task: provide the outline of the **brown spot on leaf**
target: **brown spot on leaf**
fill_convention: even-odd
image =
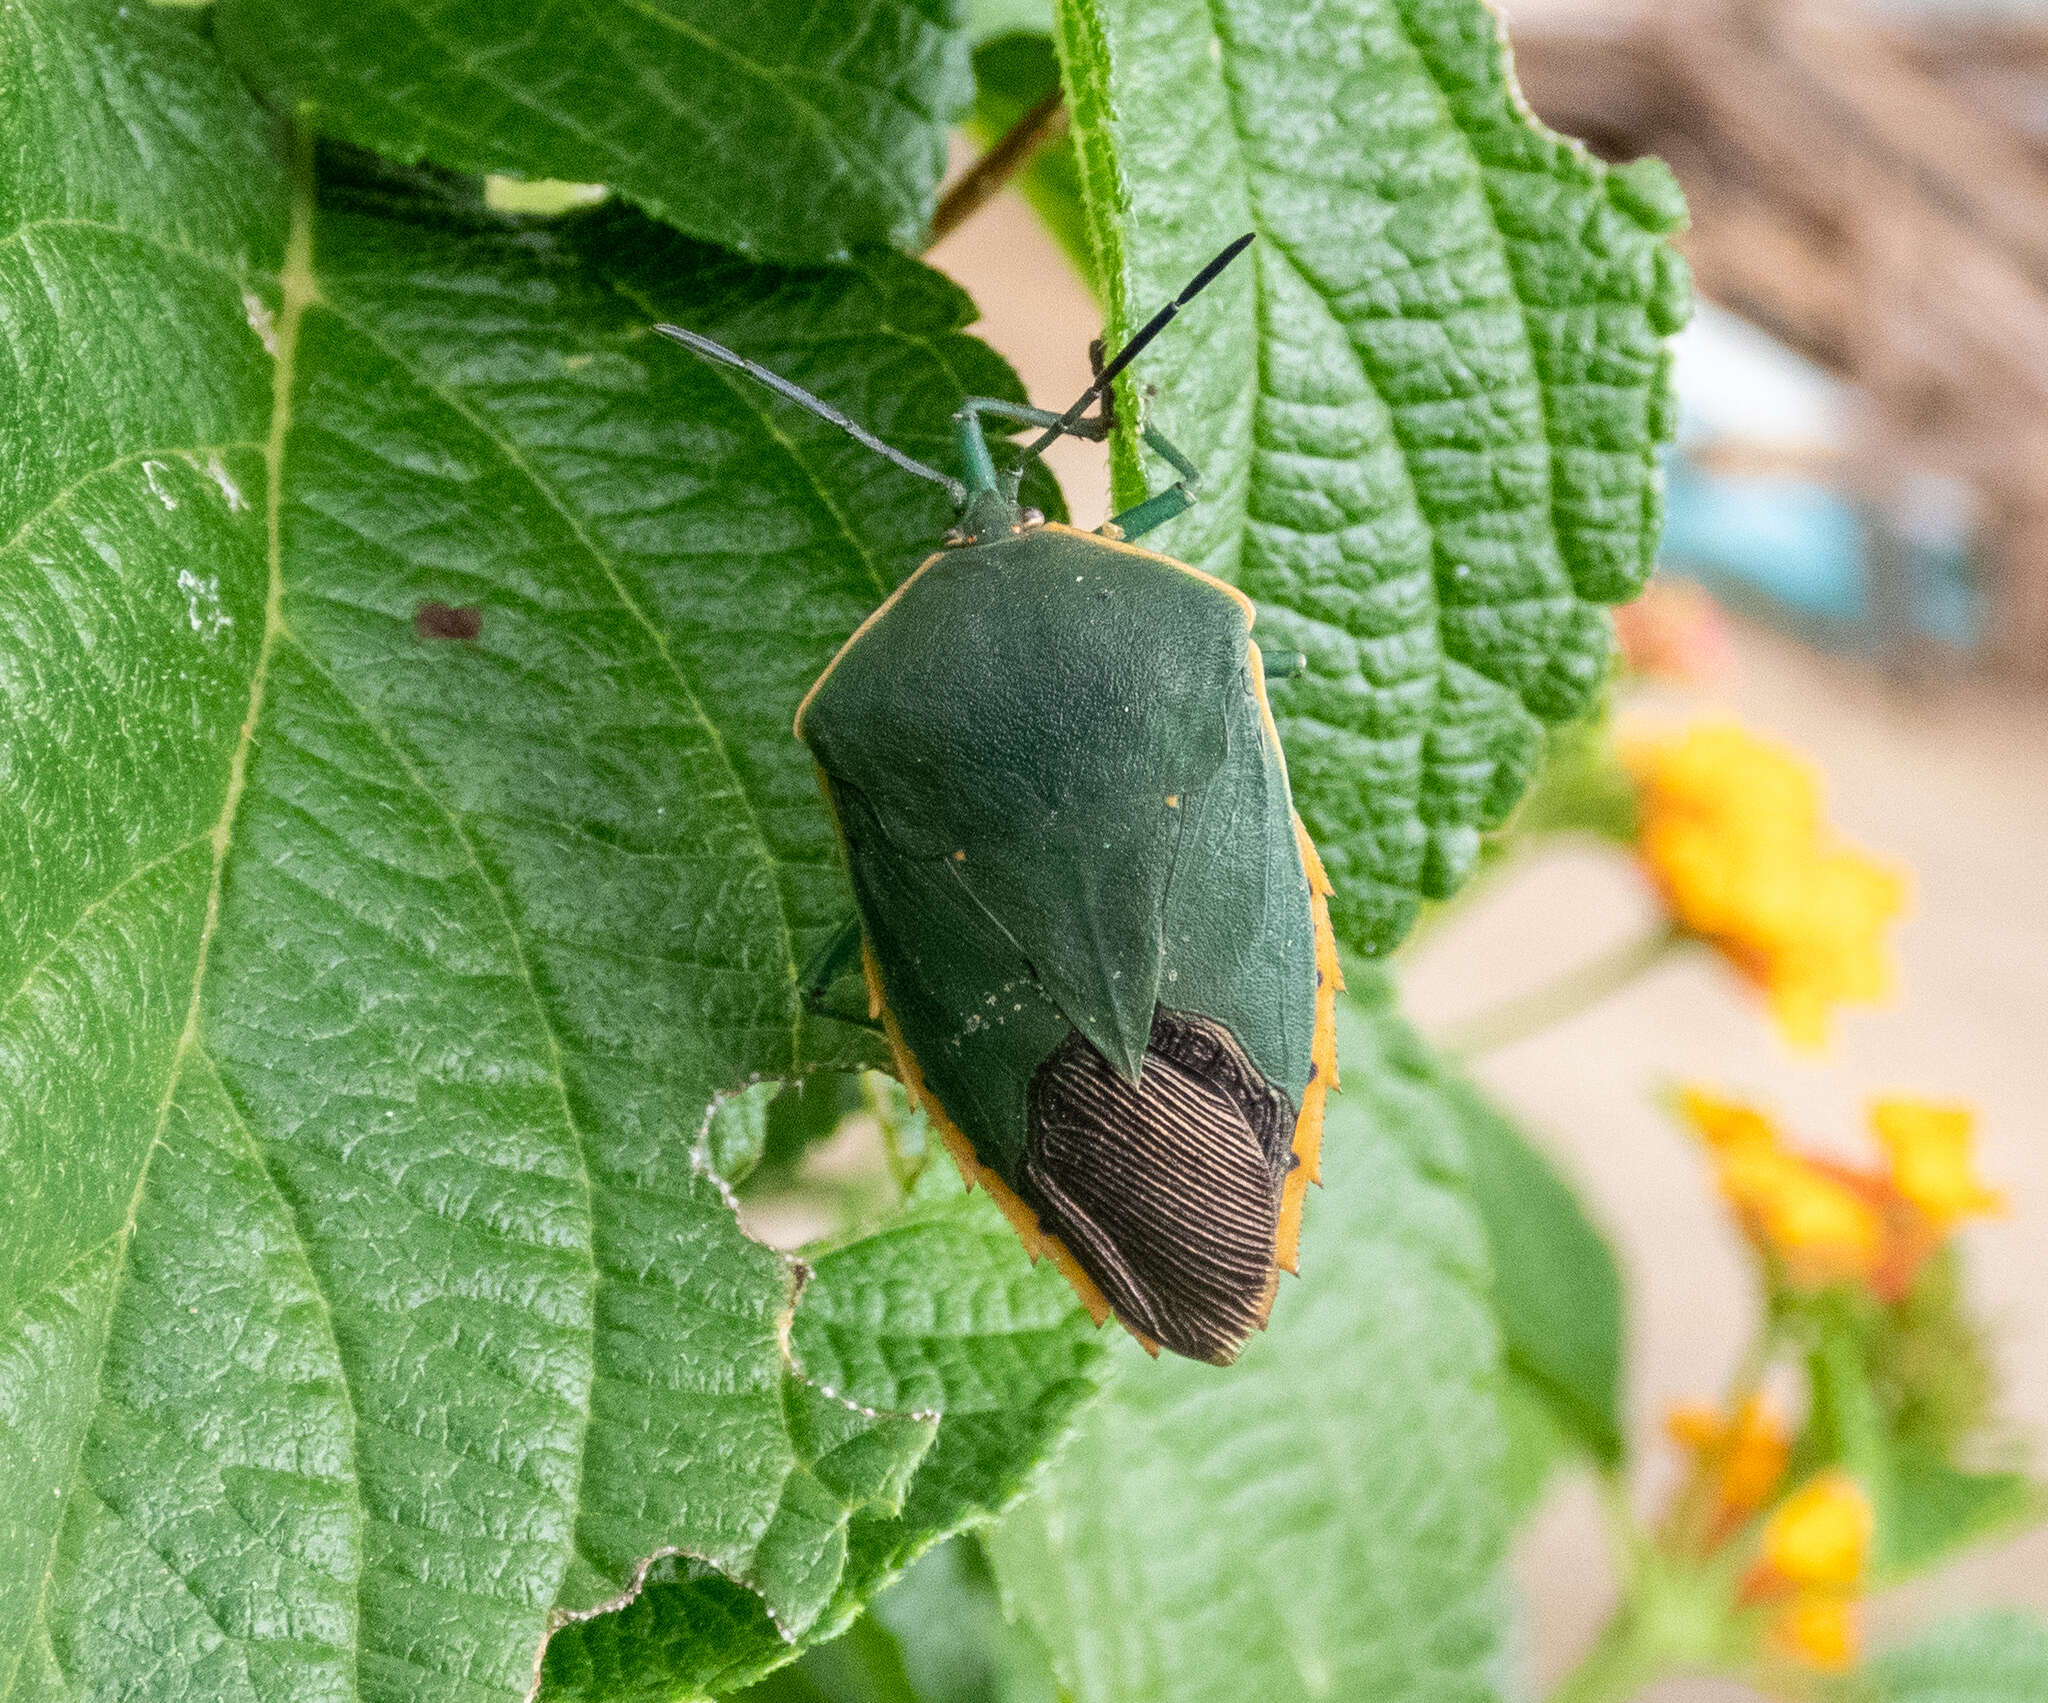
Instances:
[[[415,632],[421,639],[475,641],[481,636],[482,610],[479,605],[453,606],[437,601],[427,601],[418,606],[414,618]]]

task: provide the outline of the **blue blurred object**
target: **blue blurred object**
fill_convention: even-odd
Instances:
[[[1859,624],[1870,617],[1864,582],[1862,529],[1850,503],[1820,484],[1781,476],[1726,476],[1699,469],[1680,450],[1668,464],[1667,517],[1662,551],[1669,566],[1698,578],[1718,592],[1758,592],[1800,614],[1828,622]]]
[[[1667,518],[1663,547],[1664,569],[1699,581],[1725,600],[1841,649],[1879,649],[1920,638],[1970,650],[1984,637],[1985,609],[1970,555],[1973,503],[1962,483],[1942,475],[1905,468],[1880,505],[1860,504],[1821,476],[1801,476],[1797,467],[1841,464],[1853,392],[1752,326],[1706,304],[1676,343],[1676,376],[1683,421],[1678,448],[1667,459]],[[1728,450],[1755,466],[1731,471]]]

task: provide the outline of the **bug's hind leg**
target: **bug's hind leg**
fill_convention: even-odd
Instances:
[[[1114,516],[1103,530],[1105,535],[1131,540],[1188,510],[1199,498],[1200,478],[1198,470],[1189,458],[1153,427],[1145,426],[1141,434],[1145,443],[1181,476],[1173,485],[1146,498],[1138,504]]]
[[[861,924],[857,915],[849,918],[811,959],[799,976],[799,996],[805,1009],[812,1014],[878,1032],[882,1031],[882,1024],[864,1011],[854,1012],[827,1004],[826,996],[834,984],[859,962],[862,940]]]

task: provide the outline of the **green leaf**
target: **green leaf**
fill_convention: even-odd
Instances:
[[[1853,1694],[1880,1703],[2035,1703],[2048,1693],[2048,1627],[2037,1616],[2009,1610],[1991,1610],[1947,1619],[1905,1649],[1876,1658],[1856,1682]]]
[[[1053,27],[1053,0],[965,0],[965,25],[969,38],[977,47],[1002,36],[1024,34],[1047,36]]]
[[[1041,33],[1005,34],[976,47],[973,60],[977,94],[967,130],[984,146],[993,146],[1039,102],[1060,87],[1060,65],[1049,36]],[[1064,133],[1041,146],[1015,180],[1016,186],[1039,216],[1083,278],[1096,288],[1095,265],[1082,198],[1078,160],[1071,136]]]
[[[500,0],[451,7],[443,0],[217,0],[219,39],[246,74],[281,104],[310,102],[323,133],[379,150],[403,162],[429,161],[464,171],[604,183],[678,228],[746,254],[788,261],[839,259],[866,245],[916,246],[928,224],[945,158],[946,126],[973,98],[966,41],[946,0],[866,0],[822,7],[803,0],[659,0],[547,10]]]
[[[1044,1488],[997,1529],[990,1548],[1004,1592],[1052,1649],[1060,1677],[1080,1703],[1367,1697],[1378,1703],[1490,1698],[1500,1664],[1501,1566],[1507,1523],[1496,1390],[1498,1339],[1488,1307],[1484,1232],[1463,1190],[1463,1108],[1379,991],[1375,1005],[1339,1008],[1346,1093],[1332,1101],[1324,1152],[1325,1189],[1310,1198],[1301,1280],[1283,1280],[1269,1327],[1228,1371],[1123,1349],[1118,1380],[1045,1475]]]
[[[1012,1230],[984,1195],[966,1196],[951,1164],[929,1166],[914,1201],[897,1224],[842,1247],[810,1256],[814,1273],[792,1327],[792,1349],[812,1379],[838,1396],[877,1410],[945,1415],[900,1513],[860,1512],[850,1522],[847,1564],[831,1603],[812,1630],[822,1639],[847,1625],[864,1599],[903,1571],[941,1535],[992,1519],[1021,1494],[1033,1466],[1054,1447],[1097,1388],[1103,1353],[1064,1279],[1049,1265],[1033,1268]],[[671,1565],[651,1574],[646,1590],[624,1612],[563,1629],[548,1648],[544,1699],[660,1700],[727,1690],[757,1677],[790,1654],[761,1614],[727,1580]]]
[[[1969,1472],[1955,1467],[1921,1446],[1899,1441],[1891,1451],[1881,1513],[1880,1574],[1895,1579],[1926,1570],[1971,1545],[2039,1519],[2048,1511],[2048,1497],[2021,1472]]]
[[[902,1580],[881,1596],[845,1638],[816,1647],[744,1694],[750,1703],[1061,1703],[1048,1653],[1027,1628],[1006,1619],[981,1545],[971,1536],[952,1539],[917,1562]]]
[[[741,266],[622,209],[530,225],[485,214],[470,190],[285,162],[266,120],[191,21],[113,0],[0,3],[0,310],[17,376],[0,407],[0,1201],[0,1696],[522,1698],[551,1625],[620,1600],[651,1556],[687,1553],[729,1593],[691,1660],[738,1659],[770,1614],[791,1637],[824,1625],[961,1507],[994,1506],[1044,1450],[1078,1392],[1011,1429],[937,1422],[939,1400],[871,1401],[804,1375],[798,1267],[745,1239],[696,1148],[712,1097],[753,1078],[870,1059],[868,1037],[802,1016],[797,972],[850,900],[789,711],[834,646],[945,524],[944,506],[823,428],[647,334],[650,319],[678,318],[771,361],[917,451],[942,457],[960,389],[1015,389],[1005,367],[958,332],[969,307],[943,279],[897,257],[831,274]]]
[[[1536,1510],[1554,1475],[1585,1455],[1583,1442],[1568,1429],[1547,1394],[1536,1384],[1510,1369],[1503,1372],[1499,1393],[1505,1439],[1503,1474],[1506,1500],[1514,1523],[1519,1524]]]
[[[783,1089],[783,1084],[772,1081],[753,1084],[718,1101],[711,1110],[703,1139],[704,1157],[709,1168],[728,1185],[736,1187],[748,1177],[760,1163],[768,1142],[769,1109]]]
[[[892,1632],[907,1676],[920,1703],[1060,1703],[1060,1692],[1048,1652],[1029,1628],[1006,1617],[983,1545],[972,1536],[953,1539],[922,1560],[899,1585],[878,1599],[868,1615]]]
[[[922,1703],[908,1678],[896,1639],[871,1613],[859,1619],[848,1632],[836,1640],[814,1647],[795,1663],[778,1670],[742,1693],[752,1703]]]
[[[1554,1410],[1560,1423],[1595,1459],[1610,1465],[1620,1461],[1624,1446],[1620,1409],[1623,1349],[1622,1281],[1612,1250],[1571,1189],[1545,1156],[1475,1089],[1460,1082],[1448,1091],[1459,1110],[1471,1167],[1469,1191],[1486,1229],[1494,1277],[1493,1299],[1510,1371]]]
[[[1261,639],[1308,656],[1307,674],[1272,690],[1300,811],[1330,870],[1339,939],[1365,954],[1384,952],[1407,930],[1421,897],[1448,896],[1523,791],[1543,749],[1542,728],[1589,709],[1607,670],[1612,631],[1600,606],[1633,596],[1650,570],[1662,510],[1657,455],[1675,424],[1663,339],[1687,317],[1687,274],[1663,237],[1684,218],[1675,184],[1654,161],[1615,171],[1537,125],[1516,97],[1494,16],[1479,0],[1339,0],[1307,10],[1289,0],[1060,0],[1058,34],[1094,246],[1107,280],[1112,340],[1127,333],[1235,235],[1254,229],[1261,240],[1136,365],[1155,423],[1203,469],[1205,501],[1159,534],[1155,546],[1238,583],[1259,601]],[[1129,406],[1115,464],[1120,502],[1167,475],[1139,462]]]

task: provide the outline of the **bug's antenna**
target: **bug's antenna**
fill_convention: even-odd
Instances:
[[[1254,240],[1255,233],[1249,231],[1229,244],[1200,270],[1170,303],[1161,308],[1100,371],[1090,386],[1068,410],[1022,453],[1024,462],[1038,455],[1056,439],[1073,428],[1099,396],[1103,395],[1142,350],[1175,318],[1179,311],[1220,275]]]
[[[660,323],[652,329],[705,358],[736,369],[844,431],[856,441],[906,471],[944,487],[956,506],[965,506],[967,492],[960,481],[910,457],[870,433],[828,403],[768,369],[699,334],[671,324]]]

